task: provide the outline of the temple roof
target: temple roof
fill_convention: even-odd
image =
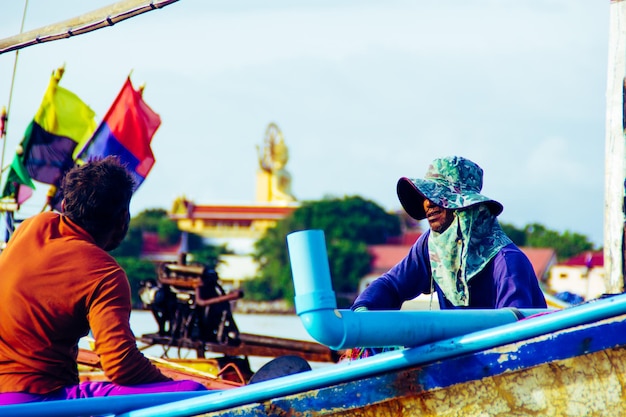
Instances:
[[[297,204],[229,204],[196,205],[191,202],[187,201],[183,210],[180,206],[169,215],[171,219],[211,220],[273,220],[275,221],[280,220],[289,215],[300,206]]]

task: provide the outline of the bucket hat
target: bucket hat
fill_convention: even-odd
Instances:
[[[409,215],[419,221],[426,217],[423,206],[424,198],[429,200],[441,207],[454,210],[463,209],[481,203],[485,203],[493,215],[498,216],[503,210],[502,204],[481,194],[483,182],[483,170],[475,163],[463,157],[454,156],[435,159],[430,165],[423,180],[404,177],[400,178],[397,184],[397,193],[402,206]]]

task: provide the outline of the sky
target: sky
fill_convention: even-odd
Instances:
[[[9,164],[27,126],[35,114],[53,70],[65,64],[66,70],[60,85],[79,95],[102,119],[129,74],[135,87],[145,84],[144,99],[163,121],[152,141],[156,164],[130,204],[133,214],[149,208],[170,209],[174,200],[182,195],[198,204],[254,203],[258,163],[256,147],[262,145],[266,127],[274,121],[282,131],[290,156],[286,168],[292,175],[292,192],[299,201],[358,195],[373,201],[388,210],[400,210],[395,186],[400,177],[423,177],[432,159],[457,154],[478,163],[484,170],[483,194],[505,205],[499,221],[520,227],[537,222],[553,230],[583,234],[598,246],[603,244],[604,158],[609,10],[609,1],[569,0],[527,0],[516,2],[493,0],[404,1],[310,0],[184,0],[88,34],[24,48],[18,54],[12,96],[10,92],[16,53],[0,54],[0,103],[10,110],[3,165]],[[110,4],[114,0],[28,0],[24,31],[62,21]],[[25,1],[1,0],[0,39],[20,33]],[[41,211],[44,200],[35,196],[21,208],[25,216]],[[47,186],[39,184],[37,193],[43,195]]]

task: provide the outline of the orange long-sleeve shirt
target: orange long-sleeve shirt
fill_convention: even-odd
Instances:
[[[0,392],[23,392],[45,394],[79,382],[76,360],[78,340],[91,329],[96,342],[95,350],[99,355],[106,375],[115,383],[122,385],[132,385],[170,380],[157,370],[138,349],[129,322],[131,307],[130,288],[126,274],[112,256],[97,246],[90,235],[66,217],[52,212],[46,212],[25,220],[14,234],[0,257]]]

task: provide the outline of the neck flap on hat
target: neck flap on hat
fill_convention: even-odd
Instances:
[[[451,225],[442,233],[431,232],[428,243],[431,269],[433,278],[443,292],[446,298],[455,306],[469,306],[469,293],[468,282],[485,267],[490,260],[498,253],[501,248],[512,242],[500,227],[496,217],[492,215],[485,204],[478,204],[467,209],[454,211],[455,217]]]

